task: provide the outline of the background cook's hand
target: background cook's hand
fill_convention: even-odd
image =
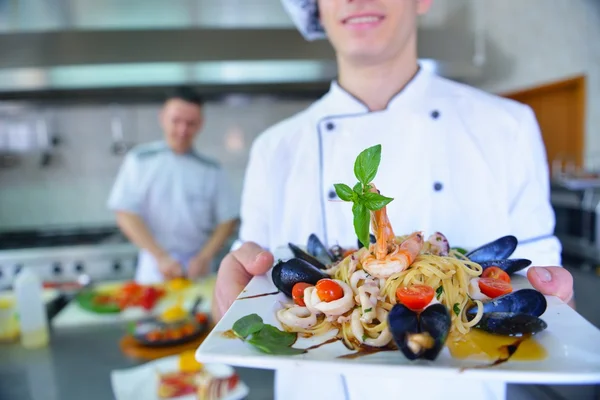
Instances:
[[[168,255],[165,255],[158,258],[157,261],[159,270],[163,276],[167,279],[171,279],[183,276],[183,269],[181,265],[175,260]]]
[[[270,252],[266,251],[256,244],[252,242],[245,242],[239,249],[228,254],[221,263],[218,272],[215,287],[212,306],[212,313],[215,324],[228,309],[249,282],[253,276],[266,273],[273,264],[274,258]]]
[[[188,265],[188,277],[190,280],[194,280],[200,277],[202,277],[209,273],[212,260],[212,257],[206,255],[200,252],[198,255],[191,259]]]
[[[546,295],[557,296],[566,303],[573,305],[572,302],[574,290],[573,289],[573,277],[569,271],[561,267],[531,267],[527,272],[527,276],[530,282],[535,289]]]

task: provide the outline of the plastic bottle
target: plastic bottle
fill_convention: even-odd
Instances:
[[[20,272],[15,280],[14,286],[19,320],[22,346],[26,348],[34,348],[46,346],[49,341],[49,334],[47,318],[45,306],[42,295],[42,287],[41,282],[37,275],[29,268],[25,268]]]

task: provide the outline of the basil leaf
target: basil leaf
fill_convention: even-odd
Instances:
[[[459,303],[455,303],[453,306],[453,310],[456,315],[459,316],[461,309],[460,311]]]
[[[250,335],[259,331],[263,328],[264,324],[262,318],[256,314],[251,314],[241,318],[235,322],[232,328],[233,332],[240,338],[244,339]]]
[[[370,212],[363,204],[359,203],[354,203],[352,210],[353,211],[355,232],[358,238],[365,248],[369,249],[370,241],[369,231],[370,221]]]
[[[269,342],[276,345],[287,346],[292,346],[296,341],[297,337],[296,333],[285,332],[280,330],[274,326],[270,325],[264,325],[262,329],[253,335],[253,339],[256,339],[262,342]]]
[[[334,184],[335,190],[338,196],[341,199],[345,201],[352,201],[353,199],[356,195],[350,187],[344,184]]]
[[[443,286],[441,286],[436,289],[436,298],[439,300],[440,297],[444,291]]]
[[[467,252],[468,251],[463,248],[457,247],[453,247],[452,250],[454,250],[464,255],[467,253]]]
[[[363,203],[365,207],[372,211],[376,211],[379,210],[391,202],[394,198],[389,198],[381,195],[377,193],[369,192],[362,196]]]
[[[357,178],[363,185],[367,186],[375,177],[381,160],[381,145],[376,145],[365,150],[360,153],[355,162],[354,168],[354,172]]]
[[[363,186],[361,182],[359,182],[353,187],[353,191],[358,195],[362,195],[363,193]]]
[[[306,353],[306,349],[299,349],[295,348],[274,343],[267,340],[262,340],[255,336],[246,341],[251,344],[258,349],[263,352],[268,354],[279,355],[294,355]]]

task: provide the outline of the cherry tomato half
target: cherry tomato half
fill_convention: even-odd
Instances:
[[[322,279],[316,283],[316,288],[318,297],[323,301],[327,302],[331,302],[339,299],[343,297],[344,293],[342,288],[339,284],[334,281],[330,279]]]
[[[414,311],[419,311],[425,308],[432,300],[435,294],[434,290],[431,286],[418,284],[407,287],[401,287],[397,289],[396,294],[397,300],[408,308]]]
[[[303,307],[305,306],[304,297],[304,292],[305,288],[312,286],[314,286],[307,283],[301,282],[295,284],[292,290],[292,296],[295,303],[296,304]]]
[[[496,266],[491,266],[484,270],[481,276],[483,278],[489,278],[498,279],[507,283],[510,283],[511,281],[509,276],[505,271],[500,268]]]
[[[499,279],[489,278],[480,278],[479,283],[479,287],[482,293],[491,298],[495,298],[512,292],[512,288],[511,284]]]

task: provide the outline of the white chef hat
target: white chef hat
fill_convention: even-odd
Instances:
[[[319,20],[318,13],[318,7],[317,0],[281,0],[285,9],[298,29],[305,39],[310,41],[327,38],[324,29]]]

